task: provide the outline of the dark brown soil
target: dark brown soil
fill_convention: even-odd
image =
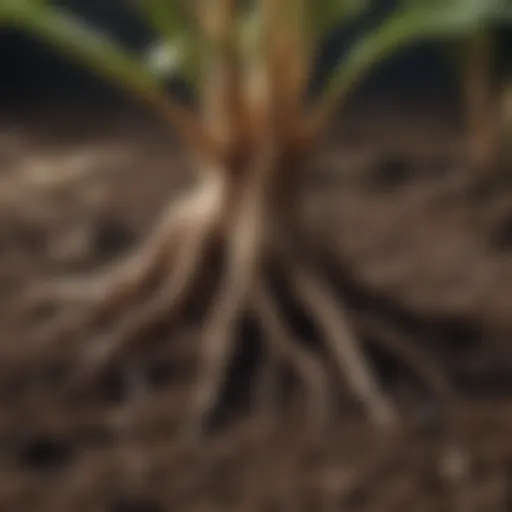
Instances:
[[[254,415],[247,399],[255,351],[248,332],[221,407],[219,419],[225,419],[199,455],[176,444],[174,434],[189,387],[193,384],[194,348],[187,333],[158,344],[149,339],[139,355],[148,388],[139,403],[131,401],[121,366],[114,364],[101,379],[76,393],[67,385],[80,350],[73,341],[41,347],[36,338],[42,322],[68,303],[29,313],[21,309],[20,295],[38,279],[93,273],[141,242],[164,203],[186,187],[186,163],[169,140],[156,128],[135,115],[76,111],[49,121],[44,111],[5,120],[0,130],[0,511],[94,511],[117,512],[285,510],[338,511],[512,511],[512,282],[512,187],[502,175],[485,193],[477,189],[462,159],[457,124],[443,116],[381,109],[355,116],[332,141],[305,187],[303,213],[312,244],[333,251],[350,272],[352,309],[370,311],[437,360],[462,396],[450,423],[439,404],[406,366],[381,350],[370,351],[384,384],[399,406],[405,423],[400,432],[379,432],[370,426],[347,394],[340,394],[337,420],[318,448],[305,444],[295,410],[269,419]],[[378,339],[367,339],[369,348],[378,346]]]

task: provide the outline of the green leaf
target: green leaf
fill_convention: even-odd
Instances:
[[[512,4],[511,0],[401,0],[400,4],[404,7],[415,9],[416,8],[448,8],[458,11],[461,15],[479,17],[482,24],[493,24],[504,19],[503,17],[510,19],[512,12]]]
[[[105,34],[69,13],[57,8],[44,5],[43,0],[0,0],[0,24],[6,25],[23,30],[51,44],[63,53],[75,58],[109,80],[114,81],[133,93],[150,98],[157,98],[165,94],[163,87],[158,79],[149,67]]]
[[[371,32],[364,36],[351,47],[346,58],[341,61],[327,85],[324,95],[324,100],[332,109],[334,101],[356,85],[374,66],[406,46],[416,42],[428,39],[441,40],[456,40],[462,38],[476,30],[481,26],[481,20],[480,12],[476,9],[460,9],[448,2],[440,7],[433,7],[424,0],[426,7],[416,8],[410,7],[398,10]]]

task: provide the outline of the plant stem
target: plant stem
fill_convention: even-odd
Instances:
[[[467,132],[467,137],[466,141],[468,154],[472,168],[479,173],[486,172],[492,169],[497,162],[499,137],[495,97],[493,96],[492,75],[492,61],[493,39],[490,33],[486,31],[480,31],[472,36],[468,44],[467,56],[464,63],[463,83]]]

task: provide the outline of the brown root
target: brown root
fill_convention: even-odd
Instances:
[[[433,359],[423,350],[415,345],[414,342],[383,322],[364,314],[358,314],[356,317],[360,331],[366,333],[371,339],[375,339],[377,343],[389,352],[393,354],[399,359],[422,380],[425,387],[436,396],[439,401],[445,405],[448,410],[456,404],[459,398],[450,384],[449,380]]]
[[[92,278],[54,280],[48,283],[40,283],[29,289],[23,298],[32,308],[40,302],[55,301],[92,303],[95,311],[111,314],[123,307],[139,295],[141,289],[155,277],[165,272],[166,268],[183,237],[191,228],[199,231],[202,224],[205,230],[219,220],[225,200],[225,183],[216,176],[208,176],[206,180],[192,192],[176,202],[172,202],[165,210],[156,228],[142,248],[138,248],[119,263]]]
[[[157,227],[144,245],[112,268],[93,278],[59,280],[33,287],[22,299],[23,307],[33,308],[50,301],[62,303],[77,302],[86,304],[85,311],[68,312],[38,328],[42,346],[67,338],[74,332],[89,333],[93,327],[104,320],[111,321],[118,314],[134,309],[135,315],[126,317],[108,338],[96,345],[105,348],[105,357],[100,357],[98,352],[92,359],[105,359],[106,355],[116,353],[124,344],[127,337],[131,338],[166,312],[173,309],[185,293],[185,289],[200,266],[207,242],[218,226],[222,212],[225,191],[223,182],[211,178],[196,190],[175,204],[171,204],[164,213]],[[145,306],[138,308],[143,301],[147,290],[154,281],[161,281],[159,292],[148,300]]]
[[[214,303],[213,308],[202,328],[200,339],[201,366],[199,380],[192,400],[189,416],[192,426],[191,433],[196,425],[201,431],[204,425],[204,421],[213,410],[218,400],[233,350],[237,321],[243,312],[260,263],[260,249],[262,245],[262,211],[258,189],[248,190],[249,197],[242,198],[241,210],[233,227],[228,233],[227,246],[227,265],[225,277]]]
[[[298,343],[294,339],[279,311],[279,308],[269,291],[264,285],[259,285],[254,292],[254,308],[259,317],[264,331],[267,335],[265,340],[274,359],[280,359],[284,363],[290,365],[302,382],[307,399],[307,418],[308,430],[314,434],[320,433],[327,422],[329,409],[329,391],[324,370],[314,354],[309,352]]]
[[[263,343],[269,358],[264,385],[278,386],[277,372],[283,367],[291,369],[302,385],[306,402],[308,431],[318,436],[328,421],[332,398],[327,380],[328,369],[316,355],[296,339],[268,285],[265,265],[271,256],[282,270],[303,311],[312,319],[339,375],[345,379],[357,399],[361,401],[378,427],[387,427],[397,422],[395,410],[381,390],[355,333],[374,333],[386,348],[406,362],[443,401],[451,402],[453,397],[449,384],[433,363],[383,326],[357,313],[350,316],[329,286],[317,273],[313,264],[297,257],[292,244],[283,244],[284,236],[277,240],[275,227],[265,216],[271,211],[266,206],[269,153],[258,164],[267,167],[252,175],[257,178],[246,183],[232,204],[228,199],[229,188],[225,182],[211,182],[167,211],[158,229],[141,252],[132,256],[108,277],[108,281],[88,288],[85,294],[93,307],[84,315],[67,316],[64,327],[69,331],[78,327],[93,338],[80,361],[82,371],[76,373],[76,383],[81,385],[128,351],[129,347],[157,325],[173,323],[195,292],[213,242],[220,240],[225,246],[225,269],[199,333],[198,346],[199,371],[183,423],[186,435],[198,439],[202,437],[207,422],[219,403],[235,348],[239,319],[249,310],[258,317],[263,335]],[[51,329],[44,332],[54,342],[59,332]],[[100,320],[108,320],[114,327],[107,332]],[[104,334],[94,335],[99,327]]]
[[[355,337],[349,321],[344,315],[339,303],[324,283],[304,266],[299,266],[292,260],[289,266],[291,274],[291,282],[298,297],[304,305],[306,310],[311,312],[318,325],[341,376],[345,378],[357,398],[361,400],[377,425],[383,427],[387,427],[395,424],[397,419],[391,405],[383,394],[369,366],[358,341]]]
[[[183,245],[179,246],[175,255],[172,272],[155,295],[148,301],[141,306],[136,306],[131,314],[124,316],[112,333],[99,340],[95,340],[93,349],[87,354],[87,365],[89,369],[95,372],[108,362],[128,344],[154,325],[165,320],[170,321],[179,310],[192,286],[195,278],[201,266],[206,250],[206,246],[215,224],[210,222],[202,222],[190,227],[191,231],[184,234]]]

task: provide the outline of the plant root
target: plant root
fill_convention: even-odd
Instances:
[[[61,340],[66,341],[75,333],[88,334],[99,324],[110,321],[120,313],[125,315],[109,335],[101,336],[93,342],[84,359],[99,364],[118,352],[142,331],[164,315],[178,306],[187,289],[188,281],[192,281],[201,264],[205,251],[204,247],[218,224],[224,201],[224,191],[223,184],[210,180],[189,195],[167,208],[155,230],[144,245],[112,268],[92,278],[56,280],[34,286],[22,298],[22,309],[33,309],[48,302],[64,303],[75,302],[86,306],[84,310],[67,312],[38,327],[38,337],[42,349]],[[159,288],[156,294],[146,300],[147,290],[156,280]]]
[[[101,273],[92,277],[75,279],[71,278],[57,279],[31,287],[22,299],[22,304],[27,304],[32,308],[42,302],[54,301],[59,302],[75,302],[88,304],[92,306],[88,319],[108,317],[128,306],[134,299],[139,300],[141,291],[154,279],[166,276],[167,266],[172,263],[172,257],[188,231],[196,231],[199,236],[203,230],[207,231],[218,221],[225,198],[225,184],[221,181],[210,178],[195,190],[176,202],[172,202],[164,211],[156,228],[142,248],[138,248],[119,263]],[[192,253],[193,246],[187,252]]]
[[[354,394],[364,404],[376,425],[387,428],[396,424],[397,418],[392,406],[383,394],[365,357],[348,319],[341,308],[339,302],[319,278],[304,265],[299,265],[292,259],[288,266],[291,276],[290,280],[298,297],[303,303],[306,310],[311,312],[319,327],[340,374],[346,379]]]
[[[266,333],[265,340],[272,358],[271,361],[280,360],[285,364],[289,364],[301,380],[307,400],[307,407],[308,415],[306,420],[307,430],[313,434],[313,438],[321,432],[327,423],[330,407],[328,382],[323,368],[319,360],[294,339],[279,311],[279,307],[269,291],[264,285],[259,285],[254,292],[254,308],[260,319],[263,329]]]
[[[198,375],[183,421],[184,435],[195,441],[204,437],[208,422],[219,403],[237,342],[237,328],[241,317],[250,312],[256,316],[263,334],[262,345],[269,358],[264,369],[262,386],[277,386],[276,374],[282,367],[291,370],[300,382],[307,409],[306,431],[319,438],[333,409],[328,381],[329,366],[297,339],[269,285],[271,281],[266,265],[270,256],[282,271],[302,309],[311,319],[334,365],[337,375],[346,381],[353,394],[363,405],[377,427],[386,428],[397,424],[398,418],[393,406],[381,390],[355,333],[370,334],[413,369],[436,395],[448,403],[454,402],[451,389],[443,374],[410,344],[361,314],[345,311],[328,284],[319,276],[314,265],[297,257],[292,244],[283,244],[284,236],[276,240],[276,228],[267,217],[265,180],[257,179],[244,188],[234,207],[226,208],[227,187],[218,182],[208,184],[167,211],[158,229],[141,252],[132,256],[101,284],[77,290],[83,300],[90,301],[91,307],[80,319],[76,313],[64,320],[63,330],[69,335],[73,323],[90,338],[84,354],[78,357],[81,369],[74,374],[77,386],[87,383],[109,364],[125,355],[134,344],[148,339],[147,335],[156,325],[177,323],[180,313],[197,290],[197,283],[208,263],[207,257],[214,243],[220,240],[224,246],[224,267],[218,289],[208,308],[197,339]],[[59,338],[58,329],[41,330],[52,344]],[[106,329],[101,320],[113,322],[113,328]],[[267,401],[272,402],[272,389],[267,389]],[[131,356],[133,364],[145,365]],[[62,295],[69,299],[69,286]],[[261,178],[265,173],[254,173]]]
[[[450,411],[459,402],[460,398],[451,385],[448,378],[429,354],[414,344],[414,342],[393,328],[381,321],[367,314],[356,314],[357,323],[359,330],[371,339],[375,339],[377,343],[400,360],[422,380],[425,387]]]
[[[154,325],[166,321],[170,321],[179,310],[184,301],[202,264],[206,245],[211,226],[205,223],[200,223],[191,232],[187,233],[183,245],[178,248],[173,268],[168,278],[150,300],[132,309],[131,314],[125,315],[111,333],[92,341],[92,349],[86,353],[86,367],[89,372],[95,373],[102,367],[107,364],[129,344]]]
[[[264,147],[260,156],[255,162],[256,168],[241,194],[239,208],[235,216],[235,221],[227,231],[226,248],[226,269],[223,281],[199,336],[200,370],[197,384],[187,416],[186,424],[186,435],[194,440],[202,437],[209,417],[218,403],[220,394],[227,375],[227,369],[234,350],[236,329],[239,318],[245,311],[249,294],[262,261],[261,251],[264,247],[263,234],[266,188],[268,172],[272,167],[274,156],[274,148],[272,142],[268,147]]]

